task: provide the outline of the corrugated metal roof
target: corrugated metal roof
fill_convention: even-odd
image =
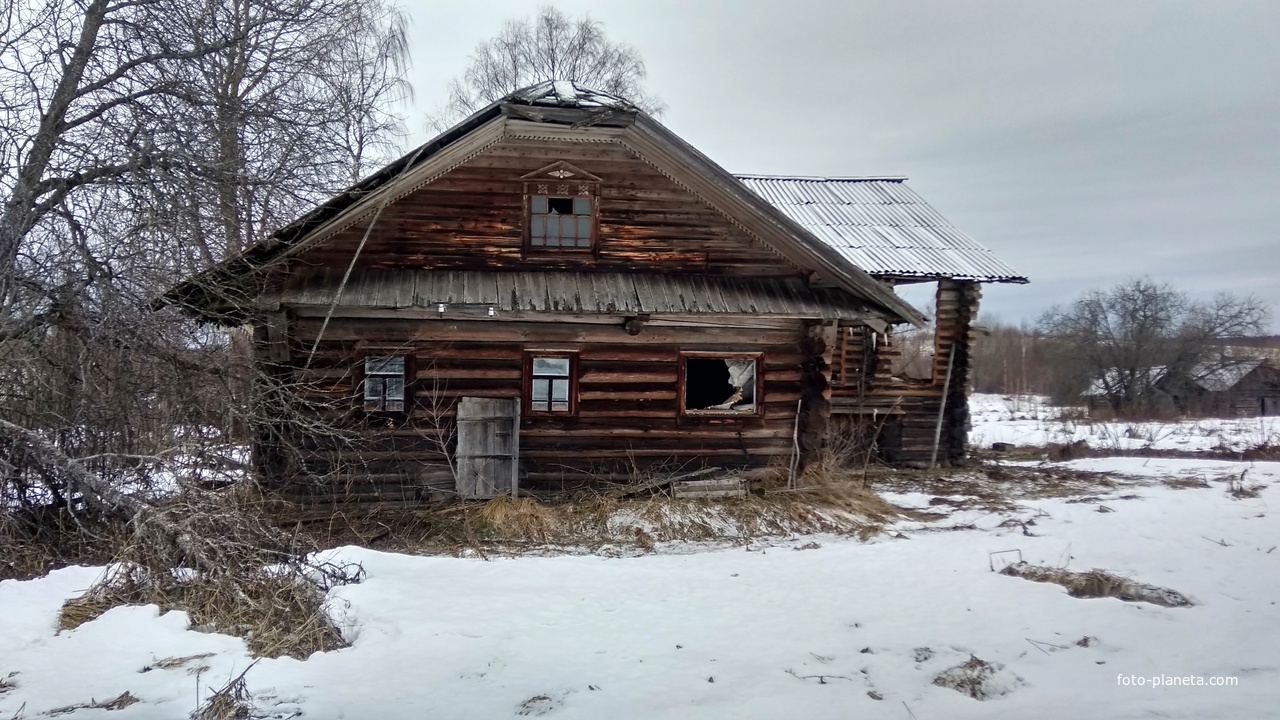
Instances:
[[[820,240],[841,253],[849,261],[871,275],[999,282],[1024,283],[1028,280],[997,258],[993,253],[956,228],[898,178],[841,178],[738,175],[738,179]]]
[[[809,287],[803,279],[759,278],[731,278],[681,274],[649,275],[614,273],[450,271],[366,269],[353,272],[342,294],[341,305],[399,309],[420,308],[433,310],[441,303],[451,307],[493,308],[498,312],[550,312],[580,314],[756,314],[832,319],[859,317],[867,308],[843,290]],[[329,306],[342,282],[343,269],[313,268],[289,274],[279,294],[264,299],[270,304]]]

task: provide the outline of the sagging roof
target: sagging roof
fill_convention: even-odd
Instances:
[[[984,282],[1027,283],[1027,279],[950,223],[899,178],[846,178],[737,175],[738,179],[847,260],[873,276],[899,278],[950,279]]]
[[[226,311],[225,300],[239,294],[225,288],[261,271],[302,248],[333,226],[375,213],[375,205],[428,181],[454,157],[482,151],[484,146],[506,136],[523,136],[532,127],[553,129],[557,138],[572,140],[575,133],[600,136],[598,140],[620,142],[663,168],[703,178],[696,190],[703,200],[728,216],[749,220],[753,233],[797,265],[816,273],[824,283],[839,287],[884,312],[889,320],[924,326],[923,314],[868,274],[844,253],[824,242],[751,190],[714,162],[626,100],[567,81],[548,81],[516,92],[479,111],[437,137],[331,199],[238,256],[204,272],[168,291],[160,302],[178,305],[216,321],[234,320],[235,313]]]
[[[751,279],[672,274],[663,275],[551,271],[451,271],[366,269],[355,271],[342,289],[343,269],[309,268],[288,275],[279,293],[261,297],[262,309],[273,310],[280,304],[296,309],[308,307],[325,308],[335,304],[341,287],[341,304],[383,309],[436,311],[442,303],[450,314],[467,308],[504,313],[533,312],[634,315],[657,314],[746,314],[828,319],[850,318],[869,313],[868,307],[840,290],[811,287],[801,279],[761,278]]]
[[[1215,363],[1202,363],[1192,370],[1192,381],[1200,387],[1209,392],[1221,392],[1229,390],[1260,366],[1268,362],[1264,358],[1238,361],[1222,361]]]

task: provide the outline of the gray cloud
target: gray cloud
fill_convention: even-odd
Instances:
[[[637,46],[648,63],[651,86],[670,107],[662,121],[721,164],[737,172],[849,175],[906,174],[915,188],[955,223],[1032,278],[1031,286],[988,287],[985,309],[1007,320],[1033,319],[1052,304],[1067,302],[1084,290],[1143,274],[1206,295],[1223,289],[1256,294],[1280,309],[1280,15],[1272,0],[1104,2],[1093,0],[1014,2],[1010,1],[702,2],[557,2],[569,14],[591,13],[614,36]],[[508,18],[534,12],[528,3],[473,2],[462,5],[423,3],[407,6],[414,19],[416,114],[440,105],[448,80],[462,71],[471,48]],[[415,140],[425,140],[425,129],[414,120]]]

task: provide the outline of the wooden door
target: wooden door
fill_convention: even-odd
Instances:
[[[463,499],[484,499],[508,493],[514,498],[518,493],[520,403],[518,399],[465,397],[460,400],[457,410],[457,446],[456,459],[457,473],[456,484],[459,497]]]

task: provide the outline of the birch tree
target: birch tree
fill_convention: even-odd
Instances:
[[[569,80],[625,98],[652,114],[660,114],[663,106],[643,85],[648,73],[640,54],[633,46],[611,40],[605,33],[603,24],[585,15],[575,21],[553,6],[542,6],[535,17],[509,20],[497,35],[478,44],[463,75],[451,82],[447,104],[427,120],[438,132],[493,102],[519,89],[547,80]]]

